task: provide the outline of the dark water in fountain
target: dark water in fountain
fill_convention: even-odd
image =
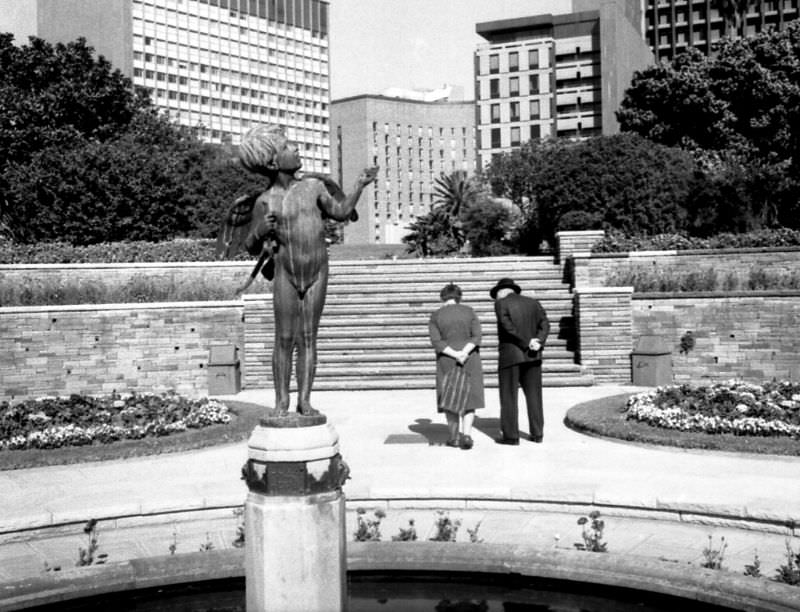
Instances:
[[[731,612],[731,609],[674,597],[639,591],[579,583],[503,576],[444,573],[425,575],[393,572],[380,574],[368,573],[351,574],[348,578],[348,612],[670,612]],[[244,578],[204,582],[85,598],[31,609],[37,612],[86,612],[90,611],[137,612],[245,612]]]

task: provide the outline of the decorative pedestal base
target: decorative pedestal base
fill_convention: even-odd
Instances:
[[[274,423],[266,420],[252,432],[248,446],[248,461],[243,470],[249,490],[245,506],[245,556],[246,604],[248,612],[335,612],[344,610],[346,601],[345,504],[341,487],[347,476],[347,468],[339,454],[337,433],[323,418],[321,425],[319,418],[313,420],[295,419],[296,424]]]

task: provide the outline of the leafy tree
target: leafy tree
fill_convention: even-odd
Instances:
[[[183,235],[214,237],[225,209],[238,196],[264,185],[225,155],[224,149],[202,144],[191,131],[177,126],[155,110],[145,95],[135,92],[131,82],[102,58],[95,58],[83,38],[68,44],[53,45],[33,37],[27,46],[14,47],[12,35],[0,34],[0,166],[0,226],[4,234],[24,242],[60,240],[82,245],[111,240],[161,240]]]
[[[734,210],[740,227],[758,227],[779,224],[798,227],[798,203],[800,196],[800,144],[800,22],[793,22],[780,32],[771,31],[747,38],[725,38],[717,44],[715,57],[707,58],[694,51],[677,57],[670,64],[659,64],[636,74],[617,115],[623,130],[637,133],[658,143],[686,148],[703,160],[715,159],[708,177],[724,192],[736,191],[744,208]],[[723,221],[731,220],[730,209],[724,207],[713,215]],[[733,2],[738,11],[745,4]],[[724,200],[726,196],[719,194],[715,198]]]
[[[471,256],[494,256],[508,254],[512,250],[507,240],[511,227],[512,215],[508,207],[488,197],[482,197],[466,207],[462,215],[465,239],[469,243]]]
[[[444,209],[435,208],[427,214],[418,218],[409,225],[409,232],[401,239],[407,246],[408,252],[422,257],[450,255],[458,251],[462,245],[454,236],[452,221]]]
[[[134,91],[131,81],[116,70],[103,58],[94,58],[92,49],[82,38],[70,43],[53,45],[40,38],[31,37],[28,45],[14,46],[13,34],[0,34],[0,74],[4,75],[0,83],[0,170],[10,161],[21,162],[46,145],[68,142],[77,135],[102,140],[112,137],[127,126],[136,114],[149,105],[146,97]]]
[[[727,104],[718,98],[711,89],[708,75],[710,59],[694,48],[690,48],[686,53],[680,54],[669,63],[659,63],[634,74],[631,86],[627,91],[617,115],[622,131],[633,132],[660,144],[695,149],[721,150],[731,145],[730,113]]]
[[[9,199],[17,204],[6,213],[16,231],[16,238],[23,242],[59,240],[81,245],[105,241],[130,240],[159,241],[187,233],[190,228],[190,205],[184,185],[187,168],[196,159],[185,149],[191,149],[192,144],[180,142],[180,138],[170,140],[152,139],[151,128],[142,123],[162,123],[163,119],[156,116],[144,116],[133,122],[130,130],[106,141],[82,140],[67,148],[49,146],[34,154],[27,164],[10,163],[6,172]]]
[[[695,175],[695,163],[691,155],[678,149],[656,145],[636,135],[629,134],[591,139],[579,142],[560,141],[530,142],[492,162],[485,173],[496,194],[518,202],[526,217],[520,232],[521,249],[528,252],[536,252],[542,239],[553,243],[556,232],[562,229],[577,229],[576,220],[583,220],[591,226],[619,230],[634,234],[651,234],[683,230],[688,222],[684,205]]]

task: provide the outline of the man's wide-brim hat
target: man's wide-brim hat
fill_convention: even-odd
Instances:
[[[490,291],[490,295],[492,299],[495,299],[498,291],[505,288],[509,288],[513,289],[515,293],[519,294],[521,292],[521,288],[510,278],[501,278],[497,283]]]

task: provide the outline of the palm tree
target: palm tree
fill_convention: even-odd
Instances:
[[[464,210],[475,201],[481,191],[473,178],[468,178],[466,171],[459,170],[447,175],[443,173],[434,180],[434,194],[436,198],[434,207],[443,209],[454,223],[459,221]]]
[[[463,230],[462,217],[465,210],[476,201],[481,192],[480,186],[473,178],[469,178],[464,170],[457,170],[448,175],[442,173],[434,181],[434,194],[435,198],[434,211],[444,213],[450,224],[452,237],[460,247],[464,245],[465,239]]]

